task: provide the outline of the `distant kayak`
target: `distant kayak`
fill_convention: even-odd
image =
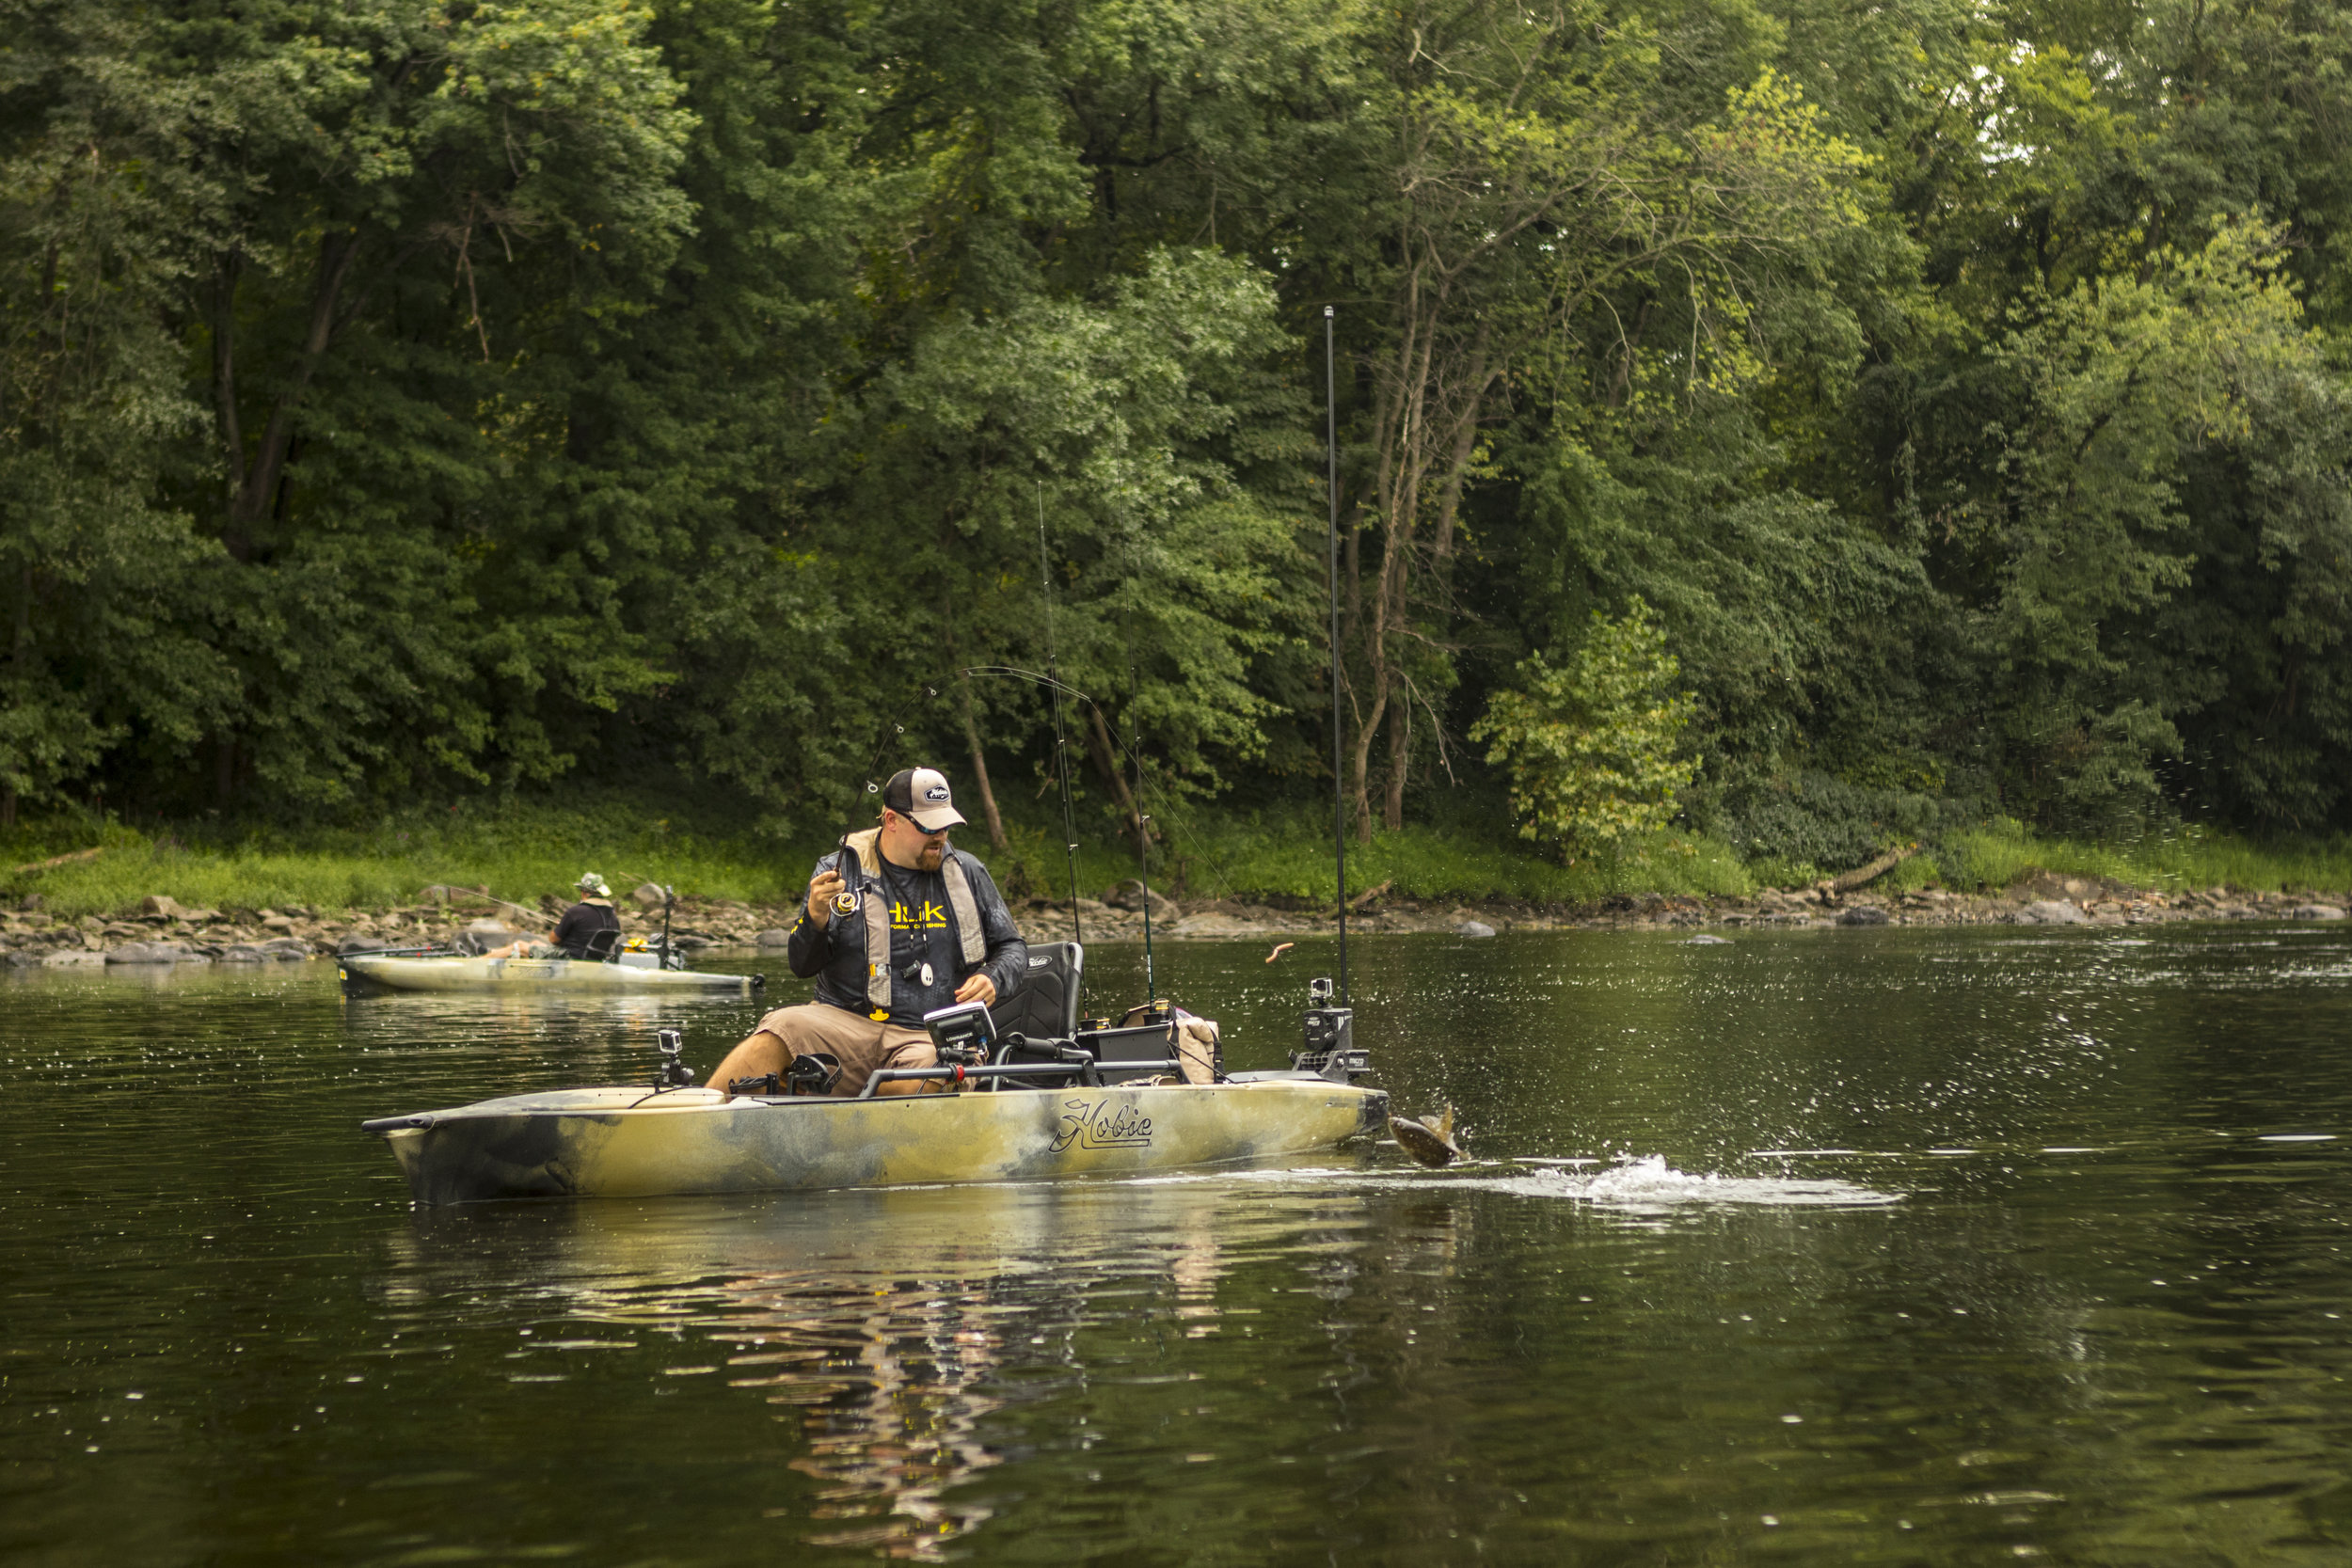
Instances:
[[[342,978],[400,990],[441,992],[483,990],[549,990],[631,992],[664,991],[749,995],[763,986],[765,976],[675,971],[626,961],[609,962],[556,958],[373,956],[350,954],[339,960]]]

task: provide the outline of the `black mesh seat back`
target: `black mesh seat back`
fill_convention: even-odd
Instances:
[[[1032,1039],[1071,1039],[1079,1018],[1083,973],[1083,948],[1076,942],[1032,944],[1028,949],[1028,967],[1017,990],[990,1007],[999,1038],[1015,1031]]]
[[[588,961],[611,961],[623,940],[623,934],[618,927],[610,927],[592,932],[582,945],[580,957]]]

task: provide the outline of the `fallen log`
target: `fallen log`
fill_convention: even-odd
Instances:
[[[12,867],[10,875],[19,875],[45,870],[93,859],[101,854],[104,847],[101,846]]]
[[[1359,911],[1366,904],[1390,891],[1393,885],[1393,879],[1391,879],[1350,898],[1347,906],[1350,911]]]
[[[1832,893],[1842,894],[1857,890],[1879,878],[1919,851],[1920,847],[1916,842],[1886,851],[1865,864],[1832,879],[1825,884]]]

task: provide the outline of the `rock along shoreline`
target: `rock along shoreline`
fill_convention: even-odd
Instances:
[[[1991,895],[1923,891],[1894,895],[1771,889],[1744,898],[1677,895],[1625,895],[1588,905],[1432,902],[1365,895],[1348,916],[1354,933],[1440,933],[1470,937],[1530,930],[1687,929],[1694,932],[1874,926],[2122,926],[2217,920],[2343,920],[2352,907],[2352,894],[2210,889],[2157,891],[2043,874]],[[188,909],[163,895],[150,896],[137,915],[61,921],[35,910],[0,911],[0,966],[284,962],[388,947],[446,945],[480,951],[523,935],[544,935],[558,911],[543,908],[535,926],[518,909],[467,891],[437,888],[416,904],[386,911]],[[1151,895],[1154,941],[1325,936],[1336,929],[1333,911],[1225,900],[1171,899]],[[783,946],[793,907],[686,898],[672,912],[672,934],[683,948]],[[1077,919],[1089,942],[1140,941],[1145,931],[1140,895],[1132,885],[1109,901],[1079,899]],[[1016,906],[1016,917],[1032,942],[1067,939],[1070,902],[1032,898]],[[660,911],[622,908],[625,935],[646,935],[661,929]]]

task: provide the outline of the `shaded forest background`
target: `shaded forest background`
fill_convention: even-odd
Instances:
[[[1679,664],[1681,822],[1752,856],[1845,866],[1892,840],[2003,816],[2065,834],[2129,837],[2186,820],[2266,836],[2352,828],[2352,495],[2346,488],[2352,16],[2335,4],[1941,0],[1369,5],[1353,0],[750,0],[164,4],[0,2],[0,827],[49,810],[321,823],[425,802],[627,785],[731,802],[772,834],[830,837],[885,724],[1018,814],[1040,815],[1054,724],[1037,686],[957,671],[1053,666],[1100,705],[1064,711],[1091,819],[1128,814],[1128,741],[1168,810],[1312,820],[1328,791],[1322,312],[1337,309],[1345,784],[1360,832],[1414,823],[1509,832],[1505,783],[1469,735],[1492,703],[1640,614]]]

